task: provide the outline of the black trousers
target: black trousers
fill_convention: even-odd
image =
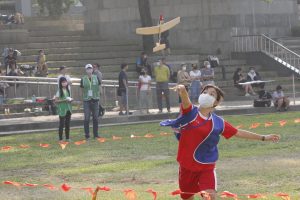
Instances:
[[[63,138],[63,130],[65,127],[65,133],[66,139],[69,139],[70,125],[71,116],[71,112],[69,111],[67,111],[66,116],[63,117],[59,116],[60,123],[59,124],[59,140],[62,140]]]

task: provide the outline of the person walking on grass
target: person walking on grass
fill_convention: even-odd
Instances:
[[[218,158],[218,144],[221,136],[228,139],[234,136],[238,138],[248,139],[260,141],[266,141],[279,142],[280,136],[275,134],[267,135],[261,135],[248,131],[237,129],[220,117],[214,113],[215,106],[218,106],[224,97],[222,90],[213,85],[206,85],[203,89],[198,100],[199,108],[192,104],[184,85],[179,85],[174,88],[178,93],[183,101],[180,106],[181,110],[181,115],[175,120],[166,120],[160,123],[161,126],[171,126],[175,132],[176,137],[179,141],[177,160],[179,164],[179,187],[181,191],[181,198],[187,200],[194,200],[194,195],[204,190],[210,196],[202,198],[208,200],[208,199],[215,200],[216,198],[216,187],[217,185],[215,169]]]
[[[141,114],[144,114],[145,111],[148,115],[150,113],[149,110],[149,100],[151,99],[150,95],[151,89],[151,78],[147,73],[145,69],[142,69],[140,74],[138,82],[139,84],[138,92],[139,96],[139,102],[140,110]]]
[[[92,114],[93,122],[93,133],[94,139],[95,139],[99,138],[98,131],[98,118],[99,110],[100,88],[100,81],[96,75],[93,75],[93,66],[90,64],[86,64],[85,68],[87,75],[84,76],[81,80],[80,86],[83,90],[83,96],[84,118],[84,127],[85,137],[88,141],[90,137],[89,130],[90,115]]]
[[[57,105],[58,109],[59,119],[59,141],[62,142],[63,140],[63,131],[65,128],[65,134],[66,142],[69,142],[70,123],[72,111],[72,107],[71,103],[73,99],[72,99],[70,95],[70,91],[68,86],[68,82],[66,78],[65,77],[61,77],[59,80],[59,88],[55,96],[55,101]]]

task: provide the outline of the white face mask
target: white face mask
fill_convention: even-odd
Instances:
[[[207,65],[207,68],[211,68],[211,65]]]
[[[200,107],[205,108],[212,108],[216,99],[212,96],[211,95],[202,93],[202,95],[201,93],[198,99],[198,102],[200,106]]]
[[[93,69],[89,69],[91,68],[87,69],[86,68],[86,72],[89,76],[90,75],[93,73]]]

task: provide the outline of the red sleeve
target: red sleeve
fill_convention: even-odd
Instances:
[[[228,139],[235,135],[238,131],[238,129],[237,129],[227,122],[225,120],[224,124],[225,122],[225,125],[223,133],[222,132],[223,138],[224,136],[227,140]]]
[[[193,106],[192,103],[188,108],[184,109],[183,110],[183,106],[184,105],[180,104],[180,110],[182,115],[184,115],[188,113],[192,110]]]

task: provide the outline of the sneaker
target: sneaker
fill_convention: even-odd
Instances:
[[[247,97],[251,95],[248,93],[245,94],[246,98]]]

